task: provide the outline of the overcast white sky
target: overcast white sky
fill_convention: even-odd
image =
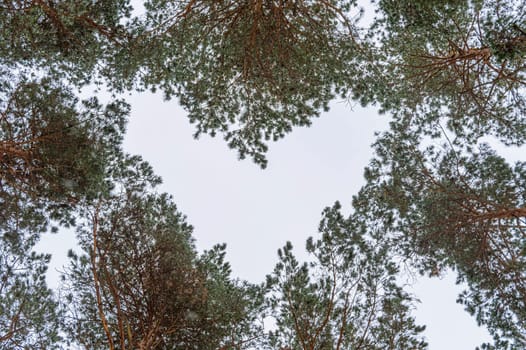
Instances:
[[[374,131],[381,131],[387,126],[388,116],[380,116],[374,110],[348,106],[346,102],[333,103],[331,111],[316,120],[310,128],[297,128],[283,140],[271,145],[268,155],[269,165],[264,171],[249,160],[239,161],[235,151],[228,149],[223,139],[204,136],[199,140],[192,139],[194,128],[189,124],[184,112],[175,101],[165,102],[160,96],[143,93],[131,95],[132,113],[124,146],[128,152],[142,155],[165,181],[160,189],[173,195],[180,211],[187,215],[189,223],[193,225],[197,248],[202,251],[222,242],[227,242],[227,259],[232,263],[233,276],[259,283],[272,270],[277,260],[276,251],[288,240],[292,241],[298,256],[302,256],[306,237],[316,234],[322,210],[339,199],[348,214],[351,198],[364,183],[362,172],[372,155],[370,145],[374,139]],[[455,301],[460,290],[454,283],[454,276],[450,275],[442,279],[421,279],[411,290],[422,301],[415,313],[418,323],[428,325],[425,334],[431,350],[471,349],[490,338]],[[75,244],[72,232],[63,232],[56,235],[46,235],[39,246],[40,250],[54,252],[49,279],[51,286],[57,286],[56,270],[65,264],[67,250]]]

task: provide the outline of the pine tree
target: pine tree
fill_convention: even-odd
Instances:
[[[407,314],[412,300],[393,281],[397,271],[390,256],[399,253],[424,273],[434,275],[451,266],[468,286],[458,299],[494,336],[496,343],[485,348],[519,349],[525,346],[524,163],[510,165],[479,140],[492,135],[507,145],[523,145],[526,138],[525,108],[526,5],[520,0],[372,1],[378,13],[370,28],[360,28],[356,0],[146,1],[144,15],[132,18],[129,1],[30,1],[0,1],[0,223],[2,298],[7,301],[0,311],[0,340],[9,347],[57,347],[55,300],[43,281],[48,256],[30,253],[39,236],[55,224],[71,225],[79,218],[83,254],[72,254],[70,309],[63,321],[71,341],[89,348],[168,347],[181,343],[198,348],[268,346],[315,348],[362,346],[369,348],[426,347],[415,336],[421,331]],[[352,219],[342,220],[335,207],[325,213],[320,241],[309,240],[308,249],[317,259],[313,264],[299,265],[288,244],[280,253],[280,261],[268,283],[270,308],[277,318],[278,330],[267,343],[256,321],[263,297],[261,288],[232,279],[221,245],[199,257],[191,243],[191,231],[169,197],[152,191],[159,180],[141,159],[123,155],[119,148],[129,107],[120,100],[102,106],[95,98],[79,101],[73,91],[90,83],[102,84],[115,94],[134,89],[162,90],[166,98],[178,98],[196,127],[196,136],[222,134],[229,146],[265,167],[267,142],[277,140],[297,126],[309,125],[335,96],[347,96],[366,104],[377,104],[392,116],[390,131],[380,136],[374,146],[376,155],[365,172],[367,183],[355,199]],[[357,310],[345,311],[349,297],[335,290],[340,287],[357,296]],[[190,292],[166,286],[174,281],[187,281]],[[381,300],[377,299],[373,286],[381,286]],[[360,272],[370,277],[361,285]],[[194,309],[183,311],[181,300]],[[157,272],[145,276],[144,269]]]
[[[79,85],[89,83],[102,64],[111,62],[115,48],[126,43],[127,34],[126,23],[131,14],[131,7],[128,0],[112,0],[101,2],[82,0],[72,2],[66,1],[42,0],[14,1],[1,0],[0,5],[0,66],[18,71],[33,72],[40,70],[52,75],[55,79],[66,78],[72,83]]]
[[[345,83],[358,69],[353,57],[358,36],[352,11],[358,14],[355,0],[301,1],[270,1],[266,0],[232,1],[193,1],[179,2],[159,0],[145,2],[146,15],[134,31],[139,34],[132,39],[132,51],[122,51],[130,60],[119,60],[125,64],[117,81],[118,85],[134,84],[147,88],[162,90],[166,98],[177,97],[181,105],[187,110],[190,121],[196,124],[196,137],[202,134],[222,134],[230,147],[237,150],[240,158],[251,157],[262,166],[266,166],[267,141],[280,139],[295,126],[306,126],[323,110],[327,110],[329,101],[336,95],[343,93]]]
[[[70,253],[71,265],[64,276],[66,301],[64,305],[66,315],[65,330],[71,343],[89,349],[171,349],[175,347],[209,349],[250,344],[253,340],[256,301],[249,299],[257,290],[247,284],[241,285],[231,279],[228,265],[224,261],[224,247],[217,247],[200,257],[196,254],[191,235],[192,230],[167,194],[154,194],[153,188],[159,181],[148,165],[135,157],[127,157],[119,170],[113,173],[114,189],[110,196],[97,199],[83,209],[83,221],[77,230],[83,254]]]
[[[278,251],[279,261],[272,275],[267,276],[268,296],[268,305],[276,320],[277,330],[271,333],[270,342],[274,348],[285,349],[425,349],[428,345],[418,337],[425,327],[417,326],[411,316],[411,310],[414,300],[397,284],[396,277],[398,268],[389,256],[388,245],[380,243],[370,235],[364,232],[351,219],[344,219],[340,211],[340,206],[337,202],[333,207],[325,209],[320,226],[321,239],[315,240],[311,237],[307,241],[307,250],[313,257],[313,262],[300,264],[294,256],[290,242]]]
[[[466,282],[468,288],[460,295],[459,300],[480,324],[484,324],[495,338],[497,348],[508,349],[520,348],[524,346],[525,321],[524,302],[526,295],[524,271],[526,267],[524,251],[525,184],[526,178],[525,165],[522,161],[511,166],[486,145],[464,152],[448,143],[439,146],[433,145],[423,148],[419,138],[406,132],[387,132],[375,144],[377,156],[366,170],[368,183],[354,201],[358,217],[382,228],[385,235],[395,239],[397,250],[424,273],[439,275],[446,267],[458,271],[458,282]]]
[[[397,240],[397,249],[423,272],[436,275],[449,266],[458,272],[459,282],[467,282],[467,290],[458,299],[494,336],[496,344],[484,346],[506,349],[524,348],[524,312],[524,216],[523,163],[510,164],[481,142],[482,137],[493,136],[506,145],[523,145],[526,138],[524,124],[525,106],[524,83],[525,64],[524,2],[518,1],[377,1],[380,14],[371,28],[376,32],[369,34],[379,42],[374,56],[381,64],[365,79],[371,82],[363,95],[355,95],[364,103],[377,102],[393,116],[390,131],[380,136],[374,146],[376,154],[365,172],[367,183],[355,199],[354,205],[361,220],[367,220],[368,225],[382,227],[385,235]],[[373,83],[374,78],[387,84]]]
[[[372,84],[370,94],[362,98],[379,102],[398,119],[410,118],[412,123],[428,134],[436,135],[436,123],[441,122],[453,132],[459,142],[475,143],[482,136],[493,135],[507,144],[523,144],[526,137],[526,130],[524,126],[525,100],[524,96],[526,39],[524,14],[526,10],[522,1],[477,0],[473,1],[460,0],[450,1],[386,1],[378,1],[379,16],[372,27],[378,44],[378,72],[375,77],[388,83],[382,85]]]
[[[128,105],[122,101],[114,101],[103,107],[94,97],[80,102],[66,86],[43,79],[34,81],[14,78],[9,81],[9,75],[2,78],[0,86],[0,208],[5,218],[13,214],[15,204],[19,202],[21,207],[30,205],[50,220],[71,224],[74,219],[72,212],[76,204],[86,198],[90,198],[105,190],[105,175],[108,161],[119,149],[128,112]]]
[[[47,226],[46,219],[30,205],[26,205],[22,209],[13,202],[9,208],[9,203],[4,203],[0,224],[0,287],[0,349],[25,349],[32,348],[59,349],[60,342],[59,329],[61,318],[58,308],[58,304],[52,291],[47,287],[45,278],[50,255],[37,253],[32,250],[39,238],[39,234],[46,230]]]

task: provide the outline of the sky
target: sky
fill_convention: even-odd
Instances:
[[[316,237],[322,210],[337,200],[342,203],[344,213],[349,214],[352,197],[364,183],[362,173],[372,156],[371,144],[374,140],[374,133],[385,129],[389,120],[388,116],[341,101],[333,101],[330,112],[325,113],[308,128],[297,128],[283,139],[270,145],[267,169],[261,169],[249,159],[239,160],[235,151],[230,149],[220,137],[212,138],[205,135],[198,140],[192,137],[194,130],[176,101],[163,101],[161,96],[148,93],[135,93],[128,97],[132,110],[124,145],[126,152],[141,155],[163,179],[160,191],[173,195],[175,203],[193,227],[198,251],[211,248],[216,243],[227,243],[227,259],[232,265],[233,276],[256,283],[262,282],[277,262],[277,250],[290,240],[299,258],[307,258],[304,252],[305,240],[310,236]],[[428,325],[424,334],[431,350],[472,349],[491,338],[455,301],[461,289],[455,285],[455,276],[451,273],[441,278],[421,278],[407,290],[421,300],[414,312],[418,324]],[[74,233],[66,231],[45,235],[37,249],[53,253],[48,281],[54,288],[58,283],[58,271],[67,263],[66,252],[75,245]]]

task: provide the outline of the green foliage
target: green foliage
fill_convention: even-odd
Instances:
[[[197,260],[197,267],[204,277],[207,298],[203,308],[198,312],[203,315],[198,327],[202,336],[192,344],[195,348],[204,349],[245,349],[258,348],[264,341],[264,335],[262,315],[263,309],[263,291],[260,287],[247,282],[232,279],[229,263],[225,262],[225,254],[226,244],[214,246],[211,250],[203,252]]]
[[[67,301],[64,305],[66,316],[65,329],[71,343],[91,349],[116,348],[170,349],[176,347],[203,349],[216,349],[224,345],[243,343],[245,335],[251,335],[254,315],[250,316],[253,306],[258,303],[250,297],[257,291],[248,284],[241,285],[231,280],[228,264],[224,262],[224,247],[218,247],[198,258],[191,237],[192,229],[178,211],[169,196],[152,193],[152,188],[159,182],[150,167],[138,159],[128,158],[119,171],[113,173],[114,188],[110,195],[94,201],[82,209],[82,223],[77,230],[83,254],[71,253],[71,265],[64,277],[67,287],[64,291]]]
[[[45,219],[28,205],[22,210],[18,209],[10,213],[9,218],[3,217],[0,223],[0,349],[25,349],[32,348],[59,349],[59,343],[61,339],[59,335],[60,315],[55,298],[51,290],[46,285],[45,276],[50,258],[50,254],[37,254],[32,250],[38,240],[39,235],[46,225]]]
[[[53,201],[76,200],[83,194],[99,191],[98,184],[104,175],[106,158],[118,148],[123,136],[125,122],[128,112],[128,105],[122,101],[115,101],[104,107],[94,98],[79,102],[72,92],[63,85],[52,83],[48,78],[38,81],[22,81],[15,83],[4,79],[0,85],[0,138],[2,155],[1,174],[3,185],[16,189],[31,197],[43,197]]]
[[[97,65],[111,58],[113,50],[116,45],[122,45],[127,37],[124,21],[130,14],[131,8],[128,0],[94,1],[82,0],[70,2],[66,1],[53,1],[43,0],[19,1],[1,0],[0,5],[0,66],[30,71],[38,68],[62,76],[66,76],[76,83],[86,83],[92,79],[92,73],[97,70]]]
[[[14,78],[8,74],[0,80],[0,210],[6,218],[27,207],[50,219],[69,225],[74,222],[73,210],[80,201],[94,197],[107,190],[105,180],[108,164],[110,160],[119,149],[129,108],[124,101],[115,101],[103,106],[95,98],[79,101],[66,86],[53,82],[46,78],[34,81]]]
[[[58,347],[57,321],[61,320],[70,342],[89,348],[231,348],[252,347],[319,348],[426,348],[417,336],[422,330],[409,315],[412,299],[396,283],[397,268],[392,256],[404,259],[424,273],[434,275],[451,266],[468,286],[458,299],[494,335],[495,343],[482,346],[488,349],[523,349],[526,343],[525,267],[525,163],[509,164],[479,140],[492,135],[507,145],[523,145],[526,138],[525,62],[526,52],[526,4],[520,0],[372,1],[378,14],[369,28],[359,28],[360,13],[355,0],[291,1],[250,0],[188,1],[147,0],[144,15],[132,18],[129,1],[31,1],[0,1],[0,257],[1,295],[0,316],[0,346],[11,348]],[[135,89],[162,90],[166,98],[177,98],[196,127],[195,136],[221,134],[242,159],[248,156],[264,168],[267,143],[284,137],[293,127],[310,125],[335,96],[349,96],[365,104],[377,104],[392,115],[391,130],[380,136],[374,146],[376,155],[365,172],[367,183],[355,198],[352,218],[343,220],[337,205],[325,211],[320,230],[322,237],[306,244],[315,261],[300,265],[288,243],[280,253],[280,261],[267,283],[266,306],[276,319],[277,329],[269,339],[263,337],[260,319],[265,314],[263,289],[231,278],[221,245],[199,256],[193,246],[190,227],[168,196],[154,193],[160,180],[140,157],[124,155],[120,149],[129,107],[120,99],[103,106],[94,98],[79,101],[72,90],[90,83],[105,85],[113,94]],[[30,252],[50,224],[74,225],[77,218],[81,223],[77,229],[83,253],[74,255],[66,280],[68,308],[62,316],[43,280],[49,256]]]
[[[355,7],[355,0],[303,1],[278,2],[274,1],[176,1],[153,0],[145,2],[146,14],[139,27],[133,43],[133,52],[122,53],[132,57],[121,68],[119,78],[112,80],[122,87],[124,80],[133,86],[133,81],[147,88],[162,90],[167,98],[177,97],[181,105],[187,110],[190,121],[196,124],[196,137],[204,133],[212,135],[223,134],[229,146],[237,150],[240,158],[251,157],[262,166],[266,166],[267,141],[279,139],[292,130],[292,127],[310,125],[312,118],[317,117],[321,110],[327,110],[330,99],[345,90],[345,83],[359,68],[353,63],[356,47],[355,20],[349,17],[350,10]]]
[[[192,266],[193,250],[188,241],[190,227],[185,224],[164,195],[156,199],[152,194],[142,197],[127,193],[123,199],[114,198],[91,209],[92,217],[85,226],[78,227],[83,249],[89,254],[80,256],[72,254],[72,265],[70,273],[73,279],[67,307],[72,307],[71,314],[80,313],[68,326],[68,331],[76,342],[88,348],[107,348],[111,344],[120,344],[120,348],[165,348],[164,335],[169,334],[182,338],[188,326],[184,316],[200,305],[204,296],[199,276]],[[102,328],[104,323],[108,323],[110,341]]]
[[[397,248],[403,256],[413,261],[423,274],[439,275],[442,269],[450,267],[458,271],[458,281],[467,283],[467,288],[458,299],[494,336],[497,348],[508,349],[524,347],[525,306],[524,272],[526,267],[524,230],[526,171],[524,162],[510,165],[486,145],[482,145],[476,150],[463,150],[455,148],[447,143],[438,147],[434,145],[423,148],[418,137],[401,132],[388,132],[379,138],[375,146],[377,156],[366,170],[368,183],[353,202],[359,216],[371,222],[381,214],[384,219],[375,221],[387,235],[395,239]]]
[[[412,124],[419,128],[421,133],[436,135],[436,123],[443,122],[458,138],[458,142],[474,143],[483,136],[494,135],[507,144],[523,144],[526,137],[524,118],[526,105],[524,96],[525,70],[524,52],[526,37],[521,29],[524,25],[524,3],[520,1],[509,1],[504,4],[500,1],[459,1],[378,1],[380,15],[371,29],[382,34],[375,36],[380,43],[379,48],[382,54],[378,59],[386,63],[379,65],[380,75],[389,85],[390,91],[373,86],[368,100],[381,103],[384,108],[394,112],[395,120],[410,118]]]
[[[467,282],[467,288],[458,299],[494,337],[495,343],[485,348],[513,349],[525,346],[524,282],[525,278],[524,225],[524,164],[510,165],[487,146],[480,143],[483,137],[494,136],[507,145],[523,145],[526,135],[524,119],[526,102],[524,92],[525,76],[524,51],[526,40],[524,30],[525,10],[523,1],[377,1],[379,15],[373,24],[369,36],[378,42],[376,56],[380,63],[372,75],[387,82],[386,86],[370,85],[363,95],[356,95],[363,103],[376,102],[392,114],[391,130],[380,136],[374,145],[376,154],[365,172],[367,184],[354,199],[355,214],[370,227],[378,227],[385,237],[396,242],[395,249],[423,273],[438,275],[449,266],[459,273],[459,282]]]
[[[307,240],[307,250],[313,257],[313,262],[300,264],[292,254],[292,246],[289,241],[284,248],[278,251],[279,261],[272,275],[267,276],[268,302],[276,321],[277,330],[271,333],[270,342],[274,348],[300,349],[425,349],[428,345],[418,337],[425,327],[417,326],[410,314],[414,300],[396,282],[397,266],[390,258],[387,245],[381,243],[362,232],[352,219],[344,219],[340,211],[340,206],[337,202],[333,207],[325,210],[320,226],[321,239],[315,241],[312,237]]]

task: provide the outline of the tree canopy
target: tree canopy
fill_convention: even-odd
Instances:
[[[275,348],[298,349],[426,349],[428,345],[418,336],[426,327],[416,325],[410,314],[415,300],[398,285],[396,278],[398,268],[385,243],[372,238],[369,232],[362,232],[360,227],[350,218],[346,220],[340,212],[340,204],[336,203],[332,208],[326,208],[319,228],[321,237],[317,239],[311,237],[307,240],[306,249],[314,258],[313,262],[300,264],[292,253],[292,246],[289,241],[282,249],[278,250],[279,260],[272,274],[267,277],[267,286],[269,293],[268,303],[276,319],[277,329],[270,334],[270,342]]]
[[[115,191],[109,197],[99,199],[81,209],[82,219],[77,231],[83,254],[70,252],[71,264],[64,277],[66,281],[63,292],[67,301],[64,305],[65,327],[70,343],[91,349],[171,349],[175,347],[203,349],[214,349],[243,342],[253,332],[251,287],[231,280],[228,266],[224,261],[223,247],[218,247],[200,256],[196,253],[191,236],[192,228],[178,211],[168,195],[151,193],[151,188],[158,180],[147,164],[137,159],[128,159],[125,170],[114,173]]]
[[[488,349],[523,349],[526,345],[525,162],[510,163],[483,141],[492,138],[505,145],[523,146],[526,139],[526,4],[519,0],[371,0],[374,16],[368,25],[361,21],[363,11],[355,0],[147,0],[142,13],[136,13],[128,0],[92,1],[29,0],[0,2],[0,298],[0,348],[57,348],[68,342],[86,348],[184,348],[379,349],[426,348],[410,312],[414,300],[395,282],[401,262],[424,274],[437,275],[452,267],[467,287],[458,300],[494,336],[494,343],[482,345]],[[120,149],[130,106],[119,97],[124,92],[149,89],[178,100],[195,126],[195,134],[221,135],[241,158],[249,157],[265,168],[268,143],[278,140],[298,126],[308,126],[338,97],[378,106],[390,119],[390,128],[373,143],[375,154],[364,174],[366,183],[353,200],[353,211],[345,220],[337,205],[324,211],[318,239],[308,239],[307,249],[315,261],[300,265],[288,243],[279,252],[279,262],[264,284],[256,285],[232,278],[223,245],[199,254],[193,245],[191,229],[169,195],[156,192],[160,180],[146,162]],[[71,264],[64,276],[65,303],[61,303],[44,282],[49,256],[31,251],[41,235],[65,226],[76,226],[82,252],[71,252]],[[96,96],[80,99],[77,92],[93,84],[113,97],[103,105]],[[266,334],[261,318],[265,314],[276,318],[276,329]]]

